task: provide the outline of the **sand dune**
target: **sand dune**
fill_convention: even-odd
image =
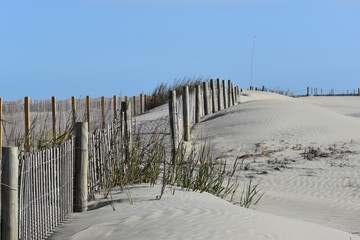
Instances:
[[[168,191],[160,202],[154,198],[160,191],[159,187],[135,186],[130,190],[135,204],[130,205],[124,193],[114,193],[116,212],[109,206],[104,207],[81,214],[73,214],[72,219],[61,227],[59,231],[55,233],[51,239],[71,239],[75,240],[86,239],[255,239],[330,239],[338,240],[343,239],[350,239],[351,235],[337,230],[288,218],[281,217],[238,207],[206,193],[187,192],[179,190],[173,195]],[[359,239],[353,235],[351,239]]]
[[[93,210],[80,214],[73,214],[68,222],[63,225],[50,239],[228,239],[282,239],[286,240],[329,239],[340,240],[359,239],[360,227],[360,162],[358,156],[360,149],[360,123],[356,104],[349,104],[348,97],[336,97],[336,108],[330,97],[322,100],[314,97],[296,99],[275,94],[258,92],[244,92],[241,100],[241,104],[204,118],[202,122],[194,127],[192,134],[198,144],[209,140],[217,156],[230,160],[243,155],[244,164],[248,164],[248,169],[240,171],[244,184],[249,177],[257,181],[261,180],[261,185],[265,193],[256,210],[246,209],[234,205],[206,193],[185,192],[177,189],[174,196],[168,190],[161,201],[155,200],[160,191],[159,186],[132,186],[130,190],[134,205],[130,204],[126,194],[122,192],[114,192],[115,212],[106,201],[98,200]],[[322,156],[311,156],[311,149]]]
[[[215,146],[216,152],[240,150],[245,152],[254,148],[254,144],[269,142],[273,140],[283,140],[295,144],[308,144],[313,143],[321,145],[326,145],[331,143],[355,140],[360,141],[360,120],[308,103],[302,99],[296,99],[283,96],[260,92],[246,95],[244,103],[232,108],[221,111],[205,118],[202,123],[196,125],[192,134],[194,136],[198,136],[199,140],[211,139]],[[246,98],[259,100],[250,100]]]

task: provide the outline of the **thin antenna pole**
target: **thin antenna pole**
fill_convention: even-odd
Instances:
[[[253,61],[254,57],[255,45],[256,41],[256,37],[254,34],[253,41],[252,51],[251,58],[251,73],[250,77],[251,83],[250,85],[252,88],[253,84]]]

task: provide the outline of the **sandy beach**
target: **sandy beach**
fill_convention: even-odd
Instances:
[[[230,163],[238,157],[242,162],[242,168],[238,173],[243,187],[251,179],[259,184],[264,194],[259,203],[249,209],[240,207],[207,193],[190,192],[175,188],[167,188],[161,201],[155,199],[160,192],[160,186],[136,185],[122,191],[115,188],[112,195],[113,205],[99,193],[87,213],[72,213],[68,220],[51,235],[50,239],[248,239],[282,239],[287,240],[328,239],[339,240],[360,239],[360,163],[359,159],[360,145],[360,97],[313,97],[293,98],[272,93],[243,91],[239,104],[203,118],[191,131],[193,145],[209,142],[212,146],[214,157],[225,159]],[[159,118],[168,112],[165,105],[157,111],[142,115],[140,121]]]

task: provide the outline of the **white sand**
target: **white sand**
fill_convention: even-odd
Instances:
[[[360,121],[359,117],[360,99],[349,97],[305,98],[295,99],[269,93],[245,92],[241,104],[207,117],[193,129],[192,135],[197,137],[196,142],[210,141],[217,156],[233,159],[237,156],[248,154],[243,158],[249,169],[239,173],[244,177],[252,177],[257,181],[261,179],[261,185],[265,193],[256,210],[243,209],[206,193],[185,192],[177,190],[173,196],[168,190],[161,201],[154,200],[160,191],[159,187],[133,186],[130,190],[134,205],[130,204],[126,194],[118,192],[114,193],[115,211],[105,202],[98,201],[96,209],[80,214],[72,214],[69,220],[50,239],[287,239],[317,239],[352,240],[360,238],[349,233],[360,234],[360,161],[357,156],[360,150]],[[321,147],[322,151],[328,153],[328,157],[315,158],[311,160],[304,159],[302,153],[310,146],[316,148]],[[359,104],[353,104],[357,100]]]

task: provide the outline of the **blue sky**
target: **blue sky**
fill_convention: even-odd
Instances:
[[[253,63],[253,81],[255,86],[266,86],[271,88],[285,90],[289,89],[296,94],[304,93],[307,86],[344,91],[360,88],[360,0],[175,0],[34,0],[30,1],[2,0],[0,5],[0,96],[5,100],[16,100],[28,95],[33,99],[48,99],[54,95],[60,99],[89,95],[93,97],[120,95],[137,95],[142,92],[149,93],[161,82],[173,83],[173,79],[187,77],[204,77],[230,79],[241,87],[246,88],[250,85],[251,52],[253,44],[253,36],[257,35]]]

